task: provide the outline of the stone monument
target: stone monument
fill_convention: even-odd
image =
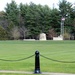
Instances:
[[[46,34],[45,33],[41,33],[39,37],[39,40],[46,40]]]

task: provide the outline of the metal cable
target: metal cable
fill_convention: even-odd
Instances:
[[[75,63],[75,61],[63,61],[54,59],[44,56],[40,54],[41,57],[51,60],[56,62],[67,63]]]
[[[9,62],[13,61],[11,62],[20,61],[25,60],[30,58],[34,56],[34,54],[30,56],[28,56],[28,57],[15,60],[10,60],[4,59],[0,59],[2,61],[11,61]]]

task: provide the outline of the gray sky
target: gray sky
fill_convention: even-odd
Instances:
[[[20,4],[22,1],[23,4],[28,3],[28,5],[31,1],[32,2],[36,4],[47,5],[52,8],[53,7],[53,3],[56,8],[59,6],[57,6],[59,2],[59,0],[13,0],[18,4]],[[4,9],[6,6],[6,4],[11,2],[11,0],[0,0],[0,11],[4,10]],[[66,0],[72,3],[75,3],[75,1],[73,0]],[[60,1],[61,1],[62,0],[60,0]]]

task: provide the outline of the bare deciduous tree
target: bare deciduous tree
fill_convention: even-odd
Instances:
[[[20,34],[19,29],[18,27],[14,27],[11,31],[11,34],[14,39],[17,40],[20,38]]]

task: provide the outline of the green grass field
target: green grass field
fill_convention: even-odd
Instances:
[[[15,60],[18,59],[27,57],[32,55],[36,53],[35,52],[37,49],[40,53],[41,54],[47,57],[58,60],[65,61],[75,61],[75,41],[0,41],[0,59]],[[75,63],[62,63],[49,60],[42,57],[40,57],[40,62],[41,72],[53,72],[68,73],[75,73]],[[35,58],[36,57],[32,57],[32,58],[21,61],[15,62],[2,61],[0,60],[0,70],[15,70],[34,72]],[[1,74],[4,75],[6,74]],[[13,75],[15,75],[14,73]],[[16,75],[18,75],[17,73]]]

